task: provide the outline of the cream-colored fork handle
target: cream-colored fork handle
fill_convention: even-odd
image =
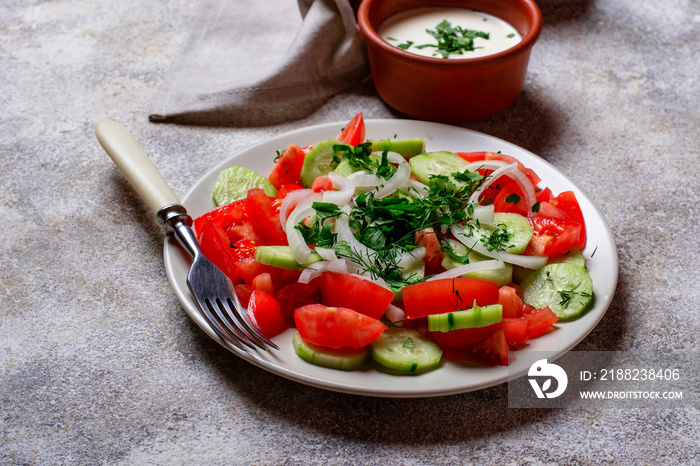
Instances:
[[[155,216],[164,207],[171,205],[179,205],[180,201],[163,179],[147,155],[127,129],[115,121],[108,119],[102,119],[95,125],[95,131],[97,138],[104,149],[112,159]]]

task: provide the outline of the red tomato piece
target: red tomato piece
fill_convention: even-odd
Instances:
[[[509,363],[508,352],[509,348],[506,339],[504,331],[500,329],[492,333],[485,341],[474,348],[471,353],[474,360],[483,364],[490,365],[496,365],[507,366]]]
[[[366,346],[388,327],[378,320],[359,313],[350,309],[334,307],[328,307],[321,304],[311,304],[296,309],[294,313],[294,321],[302,339],[316,345],[333,348],[358,348]]]
[[[565,214],[565,218],[578,223],[582,226],[576,246],[581,249],[585,246],[586,236],[585,221],[579,204],[573,192],[571,191],[566,191],[561,193],[552,200],[551,204],[561,209]]]
[[[529,336],[527,332],[528,322],[525,318],[504,318],[501,323],[495,324],[498,330],[498,328],[503,330],[508,346],[512,350],[523,346],[527,344],[529,340]]]
[[[249,303],[250,297],[253,291],[252,286],[245,283],[241,283],[234,286],[236,294],[242,306],[247,308]]]
[[[266,272],[270,274],[273,282],[278,289],[287,284],[297,281],[301,273],[302,272],[291,270],[287,270],[259,263],[253,258],[247,258],[235,263],[238,270],[245,283],[252,285],[254,278],[260,274]]]
[[[211,220],[205,220],[201,226],[201,231],[199,239],[199,245],[202,252],[208,259],[229,277],[234,284],[241,282],[241,276],[238,271],[231,253],[230,241],[224,230]]]
[[[259,328],[262,334],[269,338],[276,336],[291,326],[289,318],[282,313],[280,309],[280,303],[274,297],[262,290],[253,290],[249,301],[247,313],[252,322]]]
[[[538,201],[541,203],[545,202],[549,202],[554,199],[554,197],[551,190],[547,187],[536,193],[536,201]]]
[[[519,161],[514,157],[508,155],[497,153],[487,152],[485,156],[485,160],[496,160],[503,161],[510,164],[517,163],[518,167],[522,172],[526,174],[535,187],[541,180],[538,175],[531,169],[526,167]]]
[[[249,223],[251,224],[255,232],[262,240],[264,245],[288,245],[287,237],[281,225],[279,214],[275,214],[272,205],[272,198],[266,195],[263,189],[251,189],[245,199],[245,207]]]
[[[375,319],[380,319],[395,296],[393,292],[370,281],[353,275],[331,272],[324,272],[320,278],[321,303],[327,306],[348,308]]]
[[[229,227],[240,222],[244,221],[245,215],[245,211],[244,200],[241,200],[220,206],[201,215],[194,220],[194,228],[197,236],[202,233],[203,224],[207,221],[212,221],[214,222],[225,230]]]
[[[470,163],[478,161],[484,161],[487,153],[487,152],[482,151],[480,152],[455,152],[456,156],[457,155],[466,161]]]
[[[255,242],[251,241],[247,239],[241,239],[230,244],[231,250],[231,254],[235,262],[239,262],[245,259],[251,258],[255,258],[256,246]]]
[[[494,198],[493,203],[495,212],[516,213],[526,217],[528,216],[528,209],[525,203],[524,195],[518,184],[514,181],[510,181],[505,184],[498,194]]]
[[[541,309],[537,309],[530,313],[525,314],[524,318],[528,321],[527,330],[528,338],[533,339],[538,337],[547,332],[554,323],[558,321],[558,317],[552,312],[548,306]]]
[[[498,303],[498,293],[499,287],[497,283],[492,281],[472,278],[455,278],[453,279],[441,279],[423,282],[407,286],[402,289],[403,300],[407,318],[412,319],[429,315],[449,312],[459,309],[471,308],[475,300],[477,304],[481,306]]]
[[[289,316],[293,316],[295,309],[310,304],[318,304],[321,302],[320,279],[315,279],[307,284],[299,282],[290,283],[282,287],[276,294],[276,299],[280,302],[282,312]]]
[[[523,313],[523,302],[516,289],[516,288],[509,286],[502,286],[499,290],[499,297],[498,302],[503,306],[503,318],[510,318],[521,317]]]
[[[360,112],[346,125],[336,139],[349,145],[356,146],[365,142],[365,134],[366,130],[363,118],[363,114]]]
[[[279,189],[285,184],[291,184],[302,185],[300,175],[305,155],[303,149],[296,145],[290,144],[282,153],[277,160],[268,178],[275,188]]]
[[[418,231],[415,234],[415,243],[426,248],[425,265],[425,275],[428,276],[441,272],[443,269],[441,264],[445,255],[444,251],[442,251],[438,237],[432,228]]]
[[[542,217],[530,217],[529,220],[533,228],[533,235],[524,253],[526,255],[555,256],[564,254],[570,250],[579,241],[581,224],[568,220],[558,218]]]
[[[270,295],[274,295],[274,287],[272,279],[271,274],[267,272],[263,272],[255,277],[252,282],[252,289],[264,291]]]
[[[318,192],[335,190],[335,186],[331,180],[328,176],[320,176],[315,178],[312,185],[312,189],[314,192]]]

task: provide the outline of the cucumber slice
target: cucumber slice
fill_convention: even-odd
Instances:
[[[353,173],[360,170],[359,168],[353,167],[347,159],[343,159],[334,170],[337,173],[343,176],[347,177]]]
[[[301,270],[311,264],[322,260],[321,256],[312,251],[307,261],[302,264],[298,263],[292,254],[290,247],[281,245],[273,246],[267,246],[261,245],[256,247],[255,256],[255,260],[262,264],[289,270]]]
[[[513,268],[512,264],[504,263],[504,268],[495,270],[481,270],[472,272],[462,275],[462,277],[483,279],[497,282],[499,286],[503,286],[513,281]],[[466,256],[469,263],[479,262],[492,259],[472,250],[468,250],[462,243],[452,240],[448,240],[451,248],[457,256]],[[446,254],[441,264],[446,269],[452,269],[465,264],[459,262]]]
[[[408,139],[395,139],[373,140],[368,140],[371,144],[371,150],[374,152],[382,152],[385,150],[398,153],[404,157],[409,158],[425,152],[425,138],[410,138]]]
[[[222,170],[219,174],[213,190],[213,198],[217,206],[223,205],[246,197],[249,190],[259,188],[263,189],[268,196],[274,197],[277,193],[276,189],[269,180],[264,177],[245,167],[238,166],[235,166]]]
[[[473,308],[460,311],[438,314],[428,315],[428,327],[429,331],[434,331],[447,332],[453,330],[467,328],[477,328],[484,327],[501,322],[503,310],[502,305],[496,303],[495,305],[479,306],[475,305]]]
[[[442,355],[442,349],[433,341],[416,330],[400,327],[390,327],[377,337],[368,347],[372,358],[381,365],[399,372],[408,374],[426,371],[439,365]]]
[[[521,254],[525,251],[533,233],[533,229],[528,220],[523,216],[516,213],[495,213],[493,223],[491,224],[482,224],[478,227],[466,230],[467,237],[473,239],[474,241],[491,242],[490,239],[499,240],[499,245],[496,250],[502,251],[512,254]],[[499,237],[505,231],[508,239]],[[466,245],[470,245],[469,240]]]
[[[344,143],[334,139],[330,139],[316,143],[305,156],[300,175],[302,183],[305,187],[310,188],[317,177],[326,175],[333,170],[331,166],[334,159],[335,152],[333,146]]]
[[[593,287],[591,278],[586,269],[573,263],[560,263],[548,264],[530,275],[522,282],[523,290],[523,301],[538,309],[549,306],[553,313],[562,320],[569,320],[577,317],[585,311],[592,301]]]
[[[369,352],[366,347],[355,349],[334,349],[317,346],[303,340],[298,331],[295,331],[293,338],[293,345],[295,352],[299,357],[312,364],[319,366],[347,371],[354,370],[362,366],[369,358]]]
[[[431,152],[418,155],[410,159],[409,163],[413,175],[421,182],[425,184],[429,184],[431,176],[438,175],[450,176],[453,172],[464,172],[468,163],[458,156],[450,152]],[[453,178],[453,182],[457,182]]]
[[[585,258],[579,249],[574,245],[569,252],[564,255],[550,258],[550,263],[571,263],[585,268]]]

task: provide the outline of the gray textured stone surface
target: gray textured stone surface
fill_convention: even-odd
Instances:
[[[484,464],[698,464],[698,411],[693,408],[664,411],[649,409],[592,411],[508,409],[505,385],[458,396],[415,401],[377,399],[324,392],[271,375],[222,350],[189,320],[168,285],[162,262],[162,231],[96,142],[92,126],[106,115],[129,126],[177,194],[183,194],[206,170],[225,157],[270,136],[317,123],[346,120],[360,110],[369,118],[400,117],[380,101],[369,82],[333,98],[304,119],[268,126],[258,120],[232,129],[150,124],[145,116],[159,83],[187,33],[197,2],[60,0],[48,2],[8,0],[0,3],[0,206],[4,234],[0,247],[0,463],[5,464]],[[584,350],[698,350],[700,299],[697,227],[700,196],[700,4],[696,1],[542,0],[545,27],[533,54],[524,93],[506,113],[466,126],[508,140],[542,156],[572,178],[598,205],[612,227],[620,254],[620,281],[611,308],[596,329],[577,348]]]

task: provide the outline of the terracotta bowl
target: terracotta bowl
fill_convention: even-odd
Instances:
[[[417,119],[449,123],[471,122],[489,117],[506,109],[514,102],[522,90],[531,50],[539,36],[542,24],[541,13],[534,0],[435,0],[428,3],[423,0],[363,0],[358,11],[359,26],[366,39],[372,76],[376,90],[386,103],[403,114]],[[508,50],[496,54],[470,59],[446,59],[420,56],[400,49],[388,43],[378,35],[377,31],[385,20],[398,13],[426,6],[435,7],[460,7],[494,15],[511,24],[522,35],[522,41]]]

